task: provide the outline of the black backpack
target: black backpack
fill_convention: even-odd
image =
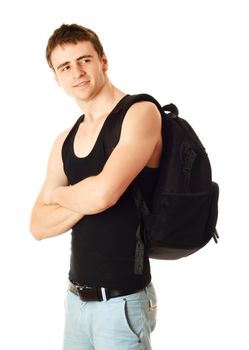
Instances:
[[[190,255],[206,245],[213,238],[217,244],[218,235],[216,229],[218,213],[218,205],[219,187],[212,179],[210,162],[204,147],[191,126],[183,119],[178,116],[178,109],[173,103],[162,107],[152,96],[145,94],[125,96],[118,105],[122,113],[111,119],[105,141],[106,152],[108,157],[119,140],[122,123],[128,109],[133,103],[141,101],[149,101],[155,103],[162,116],[162,126],[163,148],[158,180],[153,196],[152,210],[149,210],[147,205],[138,186],[134,181],[131,187],[136,205],[140,213],[143,230],[143,240],[150,257],[158,259],[177,259]]]

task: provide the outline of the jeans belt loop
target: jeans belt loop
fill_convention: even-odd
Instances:
[[[103,301],[107,301],[108,299],[107,300],[106,289],[103,287],[101,287],[101,292]]]

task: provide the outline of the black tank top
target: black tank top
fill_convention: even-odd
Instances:
[[[72,228],[71,255],[69,278],[71,281],[90,286],[97,286],[125,290],[134,290],[143,288],[151,281],[149,259],[146,253],[140,254],[141,243],[138,236],[139,218],[130,187],[129,187],[120,198],[115,205],[100,213],[93,215],[86,215]],[[106,119],[104,123],[93,148],[89,154],[85,157],[77,157],[74,152],[74,139],[80,124],[84,121],[84,115],[79,118],[67,136],[62,147],[62,157],[64,166],[64,170],[70,186],[88,177],[96,175],[100,173],[107,159],[104,149],[104,136],[111,118],[115,118],[118,113],[122,113],[121,107],[121,101],[125,99],[125,96],[115,107]],[[146,200],[150,203],[150,199],[157,176],[157,170],[146,167],[138,176],[136,180],[141,187]],[[141,260],[137,265],[137,259]]]

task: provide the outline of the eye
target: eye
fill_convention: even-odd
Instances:
[[[60,70],[63,72],[67,71],[71,68],[69,67],[71,66],[67,65],[65,66]]]
[[[82,65],[83,65],[91,61],[90,60],[89,58],[83,58],[78,62]]]

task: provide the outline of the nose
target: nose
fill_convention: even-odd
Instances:
[[[78,64],[76,64],[76,65],[72,67],[72,75],[74,79],[76,79],[84,75],[85,75],[85,71],[84,71],[83,67]]]

